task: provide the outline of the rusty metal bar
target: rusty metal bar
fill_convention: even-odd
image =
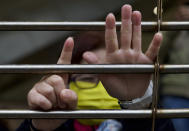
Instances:
[[[155,125],[157,110],[158,99],[158,95],[159,79],[160,70],[159,67],[160,67],[159,60],[159,52],[158,52],[155,63],[154,78],[153,90],[152,103],[152,131],[155,131]],[[157,32],[160,32],[161,31],[162,17],[162,0],[157,0],[157,26],[158,24]]]

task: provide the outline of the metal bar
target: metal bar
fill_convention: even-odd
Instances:
[[[154,65],[148,65],[144,64],[138,65],[131,64],[125,65],[119,65],[115,64],[117,65],[0,65],[0,74],[53,74],[70,73],[74,73],[87,74],[85,73],[98,74],[100,73],[105,74],[112,73],[116,74],[133,73],[154,73]],[[165,74],[172,74],[189,73],[189,65],[160,65],[160,73]]]
[[[159,51],[156,58],[155,66],[154,75],[154,81],[153,81],[154,83],[153,88],[154,86],[153,90],[152,103],[152,131],[155,131],[155,125],[157,110],[158,99],[158,95],[159,79],[160,70],[159,67],[160,67],[159,60]],[[157,0],[157,23],[158,25],[157,32],[160,32],[161,31],[162,15],[162,0]]]
[[[0,118],[20,118],[18,119],[25,118],[94,118],[92,119],[101,118],[107,118],[105,119],[112,118],[151,118],[152,116],[152,110],[82,110],[68,111],[70,110],[64,111],[51,111],[47,112],[30,110],[0,110]],[[158,109],[157,112],[157,117],[160,118],[189,118],[189,109]]]
[[[168,22],[163,22],[162,20],[161,25],[160,29],[161,28],[160,30],[163,31],[169,31],[184,30],[189,30],[189,21],[183,22],[176,21]]]
[[[146,118],[150,116],[150,110],[142,110],[142,113],[141,111],[127,110],[129,111],[123,110],[85,110],[67,111],[53,111],[47,112],[28,110],[0,110],[0,118],[95,118],[128,118]]]
[[[154,78],[153,84],[153,88],[152,103],[152,131],[155,131],[155,125],[157,110],[158,98],[158,94],[159,80],[159,70],[160,72],[159,67],[160,67],[159,64],[159,58],[157,55],[156,61],[154,67],[155,68],[154,71],[154,75],[153,79]]]
[[[184,108],[186,109],[159,109],[158,108],[157,113],[156,117],[161,118],[189,118],[189,108]]]
[[[189,73],[189,65],[185,64],[187,65],[160,65],[160,73],[163,74],[178,74],[185,73]]]
[[[0,22],[0,31],[90,31],[104,31],[105,27],[105,22]],[[189,30],[189,21],[181,22],[176,21],[173,21],[169,22],[162,22],[161,25],[161,30],[164,31],[184,30]],[[142,22],[142,27],[143,31],[156,31],[157,29],[157,22],[149,21],[151,22]],[[116,22],[117,28],[119,30],[120,30],[121,22],[119,21],[120,22]]]
[[[158,29],[157,27],[158,31],[158,33],[161,29],[162,17],[162,0],[157,0],[157,19]]]
[[[133,73],[131,72],[149,73],[153,72],[153,65],[0,65],[0,73],[5,74],[29,73],[36,74],[52,74],[71,73],[82,73],[80,74],[92,73],[96,74],[101,73]],[[144,69],[142,70],[140,69]],[[145,72],[144,70],[145,69]]]

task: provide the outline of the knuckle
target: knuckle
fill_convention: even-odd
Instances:
[[[29,99],[31,100],[28,100],[28,104],[30,108],[33,108],[37,106],[37,104],[33,99]]]
[[[44,91],[44,95],[47,96],[49,96],[53,94],[54,93],[54,89],[52,88],[46,88]]]
[[[47,80],[49,84],[54,85],[54,86],[63,82],[63,80],[60,76],[56,75],[53,75]]]
[[[39,82],[34,85],[32,90],[31,91],[34,89],[37,89],[38,91],[38,89],[43,87],[42,82]]]
[[[31,102],[34,95],[33,89],[31,90],[30,90],[27,96],[28,103],[29,102]]]
[[[33,98],[32,100],[32,97],[28,99],[28,106],[33,109],[36,108],[37,104],[36,100],[35,102]]]
[[[47,104],[45,101],[40,99],[38,102],[40,102],[38,104],[43,107],[44,106]]]
[[[46,110],[51,108],[52,106],[51,102],[50,104],[43,100],[39,100],[38,102],[38,106],[43,109]]]
[[[32,90],[30,90],[27,96],[27,98],[28,104],[31,109],[35,109],[38,105],[38,102],[37,104],[38,100],[37,102],[35,98],[36,93],[33,88]]]
[[[36,83],[34,86],[34,88],[35,90],[43,95],[44,95],[44,91],[47,90],[45,82],[39,82],[41,83]]]

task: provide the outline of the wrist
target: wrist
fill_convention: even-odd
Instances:
[[[142,97],[137,98],[130,100],[132,99],[128,100],[129,99],[125,100],[119,100],[120,107],[123,109],[144,109],[149,108],[152,102],[152,98],[153,84],[151,80],[149,85],[148,88],[145,93]]]

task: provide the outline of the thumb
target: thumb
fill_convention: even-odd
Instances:
[[[150,60],[154,61],[158,54],[160,47],[160,46],[162,42],[162,38],[163,40],[162,34],[158,32],[158,33],[155,34],[153,39],[148,49],[145,54],[146,54],[146,55]]]
[[[83,59],[89,64],[99,64],[99,61],[98,57],[93,53],[88,51],[83,54]]]

